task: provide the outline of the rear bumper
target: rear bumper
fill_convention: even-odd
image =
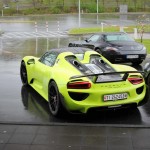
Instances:
[[[146,54],[138,54],[138,58],[130,58],[126,57],[129,56],[127,54],[119,55],[116,54],[112,55],[108,54],[110,55],[106,54],[103,54],[103,56],[107,58],[110,62],[114,63],[118,63],[122,62],[120,63],[127,62],[134,62],[132,63],[137,62],[143,62],[141,61],[145,60],[146,56]]]
[[[124,109],[131,108],[137,108],[137,104],[136,103],[133,103],[129,104],[125,104],[116,106],[108,107],[110,106],[102,107],[96,107],[90,108],[89,107],[88,112],[92,112],[103,111],[116,110]]]
[[[66,97],[64,97],[64,106],[66,106],[67,110],[71,112],[77,112],[86,113],[90,110],[94,110],[113,109],[121,109],[125,107],[125,108],[133,105],[137,107],[138,106],[144,105],[148,100],[149,95],[148,94],[148,89],[145,85],[141,85],[144,87],[142,91],[138,94],[136,93],[136,89],[134,88],[132,89],[131,87],[123,88],[116,89],[118,90],[115,92],[121,93],[122,93],[130,89],[129,95],[131,96],[128,99],[120,100],[105,101],[103,100],[104,92],[100,94],[100,90],[99,92],[95,89],[85,100],[79,101],[74,100],[69,97],[69,95]],[[110,89],[110,91],[108,89],[107,92],[108,92],[113,91],[113,89]],[[105,94],[107,94],[106,92]]]

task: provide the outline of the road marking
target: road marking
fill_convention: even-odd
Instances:
[[[40,38],[41,36],[41,38],[54,37],[64,37],[68,36],[68,32],[66,31],[63,32],[63,31],[58,32],[58,31],[54,32],[8,32],[1,34],[1,38],[38,38],[36,37]]]

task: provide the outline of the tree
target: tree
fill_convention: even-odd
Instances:
[[[137,3],[137,0],[133,0],[134,6],[136,11],[137,8],[137,4],[136,6]]]
[[[63,8],[65,4],[64,0],[62,0],[62,2]]]
[[[116,0],[117,8],[119,8],[119,0]]]
[[[104,9],[105,7],[105,0],[102,0],[103,6]]]
[[[32,0],[32,3],[35,9],[36,6],[36,0]]]
[[[145,30],[147,26],[150,22],[150,19],[144,14],[145,15],[138,16],[137,21],[136,19],[137,23],[137,29],[140,36],[141,42],[142,44],[143,40],[143,37]]]
[[[34,8],[42,6],[43,2],[43,0],[32,0],[32,4],[34,7]]]

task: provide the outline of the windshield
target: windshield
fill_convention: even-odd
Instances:
[[[96,42],[100,39],[100,35],[93,35],[87,40],[90,42]]]
[[[111,35],[105,35],[105,40],[108,41],[134,41],[134,39],[133,39],[129,36],[126,34],[113,34]]]

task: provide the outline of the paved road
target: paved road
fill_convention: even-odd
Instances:
[[[43,38],[58,37],[63,37],[68,36],[68,32],[66,31],[60,31],[54,32],[50,31],[52,32],[6,32],[2,34],[1,33],[1,38],[5,39],[12,38],[16,38],[14,39],[20,38],[24,39],[33,38]]]

